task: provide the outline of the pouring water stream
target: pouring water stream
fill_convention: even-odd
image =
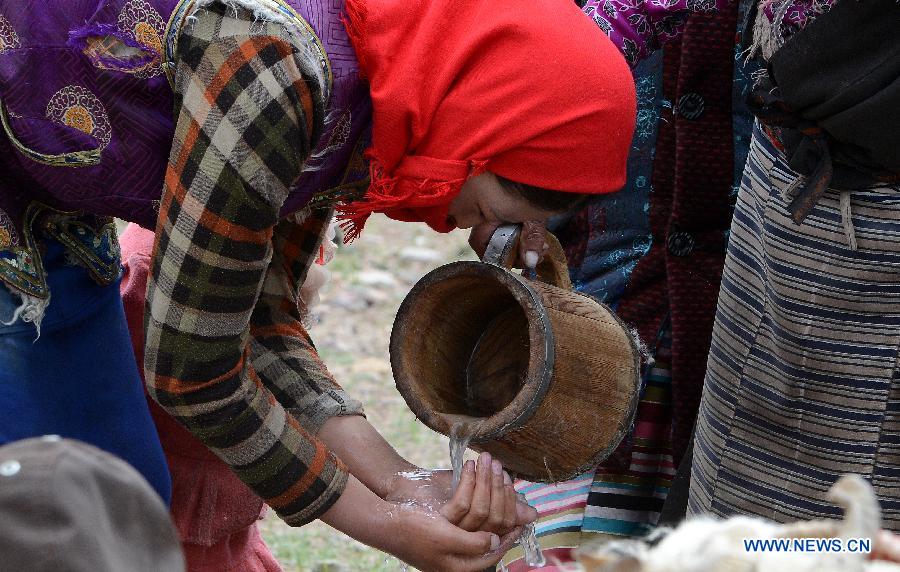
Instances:
[[[469,423],[457,422],[451,428],[449,444],[451,465],[453,472],[451,494],[455,491],[460,479],[464,460],[464,455],[473,435],[477,430],[477,425],[473,428]],[[530,523],[524,527],[519,542],[523,548],[526,565],[533,567],[541,567],[546,564],[546,560],[542,553],[539,543],[536,536],[534,523]],[[521,502],[528,503],[525,496],[519,492],[518,496]],[[500,567],[501,572],[506,572],[506,566],[501,562]]]

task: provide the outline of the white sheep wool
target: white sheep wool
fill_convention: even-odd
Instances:
[[[844,509],[844,520],[819,520],[780,524],[753,517],[737,516],[723,520],[703,517],[689,519],[673,530],[659,532],[656,539],[617,541],[584,546],[576,551],[576,559],[584,572],[900,572],[900,564],[868,559],[867,554],[843,552],[788,552],[747,550],[744,540],[791,539],[841,539],[845,547],[849,539],[871,539],[874,544],[881,532],[880,508],[870,484],[857,475],[848,475],[841,478],[829,491],[828,498]]]

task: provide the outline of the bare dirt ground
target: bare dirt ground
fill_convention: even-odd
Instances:
[[[405,458],[423,467],[449,467],[448,439],[427,428],[417,420],[395,388],[389,361],[388,346],[393,320],[401,302],[414,283],[432,269],[450,261],[475,258],[466,241],[468,233],[460,231],[448,234],[437,234],[423,224],[399,223],[376,214],[370,219],[362,236],[357,242],[339,249],[329,266],[333,280],[322,290],[322,303],[313,309],[314,324],[309,331],[323,359],[335,377],[350,394],[363,402],[369,420]],[[319,522],[298,529],[287,526],[271,512],[261,524],[264,536],[287,572],[380,571],[398,571],[402,567],[396,559],[361,544]]]

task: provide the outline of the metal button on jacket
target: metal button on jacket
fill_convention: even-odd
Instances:
[[[704,111],[705,101],[703,97],[699,94],[694,92],[690,92],[681,96],[678,101],[676,109],[678,114],[688,120],[695,120],[702,116]]]
[[[674,232],[669,235],[667,239],[667,248],[671,254],[681,257],[689,255],[692,251],[694,246],[694,237],[690,234],[686,232]]]

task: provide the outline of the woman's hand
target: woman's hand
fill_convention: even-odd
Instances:
[[[448,521],[442,514],[414,503],[385,502],[351,475],[344,492],[335,504],[323,515],[322,520],[331,526],[368,545],[393,555],[423,571],[432,572],[477,572],[495,565],[517,540],[519,530],[515,529],[510,533],[503,536],[485,531],[466,531]]]
[[[453,516],[449,521],[470,531],[483,530],[504,536],[510,529],[532,522],[537,516],[536,510],[522,503],[510,502],[507,497],[514,492],[508,475],[500,469],[499,479],[494,472],[494,462],[486,452],[479,459],[478,480],[472,463],[464,471],[455,496],[451,494],[451,471],[429,471],[418,468],[401,457],[362,416],[332,417],[323,426],[318,435],[338,457],[345,461],[351,473],[369,490],[388,501],[412,503],[425,509]],[[502,524],[510,521],[510,516],[504,516],[508,510],[515,514],[513,526]]]
[[[479,457],[477,470],[474,462],[468,461],[465,465],[455,494],[451,494],[452,471],[446,470],[427,471],[422,469],[400,474],[391,492],[385,499],[393,501],[407,501],[438,511],[450,522],[470,531],[484,530],[503,536],[535,520],[537,514],[534,509],[518,500],[510,478],[498,461],[492,460],[490,454],[484,453]]]
[[[515,532],[517,539],[524,525],[534,521],[538,516],[536,510],[526,504],[519,501],[510,477],[503,469],[501,463],[485,452],[479,456],[477,470],[474,461],[467,461],[464,466],[457,489],[448,503],[443,506],[440,512],[450,522],[466,530],[473,531],[480,530],[492,532],[502,536]]]
[[[439,514],[431,513],[415,507],[402,507],[398,512],[396,531],[392,533],[401,546],[394,553],[397,557],[421,570],[431,572],[476,572],[492,567],[498,563],[505,553],[511,549],[521,534],[521,529],[516,529],[503,536],[483,531],[466,531],[448,522]]]
[[[523,223],[518,245],[518,256],[514,266],[518,268],[534,269],[542,259],[549,246],[546,241],[547,228],[543,221],[527,221]],[[474,226],[470,233],[469,244],[479,257],[483,256],[491,237],[496,229],[504,223],[497,223],[491,222]]]

